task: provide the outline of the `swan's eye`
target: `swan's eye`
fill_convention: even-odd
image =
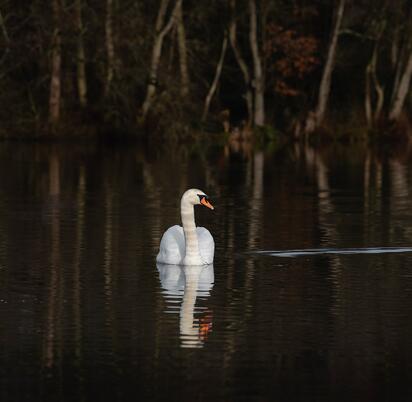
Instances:
[[[201,203],[202,201],[202,199],[209,200],[208,196],[200,194],[198,194],[198,196]]]

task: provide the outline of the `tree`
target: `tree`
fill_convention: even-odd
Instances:
[[[3,37],[5,45],[4,47],[5,47],[4,51],[0,58],[0,65],[1,65],[6,56],[9,51],[10,44],[10,40],[9,35],[7,30],[2,12],[0,11],[0,27],[1,33]]]
[[[51,78],[50,83],[49,106],[49,122],[53,128],[59,121],[60,115],[61,93],[61,16],[61,5],[60,0],[51,0],[51,3],[53,15],[53,29],[51,51]]]
[[[254,74],[253,78],[254,94],[254,117],[253,121],[255,126],[263,126],[265,123],[265,109],[264,94],[265,90],[263,70],[259,47],[257,29],[257,13],[255,0],[249,0],[250,26],[249,35],[250,45],[253,61],[253,70]]]
[[[389,120],[398,120],[401,114],[407,95],[409,91],[412,74],[412,49],[408,56],[407,60],[399,85],[396,90],[393,103],[391,109],[389,113]]]
[[[377,62],[378,56],[379,40],[377,40],[373,48],[372,55],[370,61],[366,67],[365,76],[365,112],[368,128],[372,127],[379,117],[380,117],[384,102],[384,91],[377,76]],[[376,95],[376,99],[375,106],[373,109],[372,103],[373,93],[373,88]]]
[[[249,124],[252,121],[254,113],[253,110],[253,94],[251,88],[251,81],[249,69],[248,65],[243,57],[240,49],[237,42],[237,27],[235,11],[236,7],[236,0],[230,0],[231,18],[229,28],[229,34],[230,44],[235,56],[236,60],[241,71],[243,76],[245,87],[245,98],[247,107],[248,119]]]
[[[77,58],[76,62],[77,66],[77,83],[78,93],[80,105],[84,108],[87,103],[87,83],[85,63],[85,54],[83,38],[84,32],[82,17],[82,0],[75,0],[75,17],[77,36]]]
[[[172,28],[176,20],[182,0],[177,0],[169,18],[165,25],[165,17],[169,0],[162,0],[159,8],[155,27],[156,31],[152,50],[152,54],[149,75],[149,81],[147,86],[146,95],[141,111],[142,122],[146,119],[148,113],[152,105],[156,91],[157,85],[158,71],[162,50],[163,42],[165,37]]]
[[[267,70],[273,77],[273,86],[276,93],[284,97],[295,97],[301,95],[303,91],[298,84],[304,80],[308,74],[312,72],[319,62],[316,53],[318,49],[318,42],[314,36],[302,34],[291,28],[286,28],[274,23],[268,24],[264,55],[268,65]]]
[[[205,121],[207,114],[209,110],[211,100],[216,90],[219,81],[223,66],[225,56],[227,47],[227,35],[225,34],[224,36],[220,57],[216,67],[215,75],[207,95],[205,101],[202,117],[202,121]]]
[[[385,19],[387,8],[384,1],[383,5],[378,3],[376,16],[372,9],[372,18],[369,23],[370,27],[366,29],[367,33],[366,40],[372,40],[373,45],[370,59],[365,69],[365,98],[364,102],[366,121],[369,128],[373,127],[380,117],[383,109],[385,95],[383,86],[378,76],[378,64],[381,48],[383,47],[382,40],[387,23]]]
[[[338,0],[336,16],[332,31],[322,75],[318,93],[318,98],[316,107],[314,111],[308,114],[306,125],[306,132],[311,133],[323,123],[324,118],[328,103],[329,95],[330,94],[331,80],[335,62],[338,39],[342,23],[344,13],[345,3],[346,0]]]
[[[113,27],[113,21],[112,23],[113,15],[113,0],[106,0],[106,14],[105,27],[106,49],[106,55],[107,59],[106,68],[105,94],[107,97],[110,93],[111,85],[113,78],[114,74],[115,56],[114,50]]]
[[[189,91],[189,78],[187,58],[187,53],[186,36],[184,23],[183,16],[182,5],[181,1],[178,6],[177,15],[177,35],[178,43],[179,59],[179,63],[181,82],[181,95],[184,97],[188,95]]]
[[[391,100],[391,104],[389,112],[389,119],[395,121],[400,118],[410,86],[412,74],[412,41],[411,37],[412,33],[412,25],[411,21],[412,15],[412,8],[406,3],[406,7],[402,7],[405,11],[405,13],[408,17],[405,24],[403,25],[402,30],[403,35],[400,37],[401,43],[400,50],[400,54],[397,61],[395,83],[393,87],[393,91]]]

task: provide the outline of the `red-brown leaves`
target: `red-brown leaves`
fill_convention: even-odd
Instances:
[[[300,34],[294,30],[290,29],[286,29],[279,25],[274,24],[270,24],[267,29],[267,38],[264,51],[268,66],[268,70],[274,72],[274,90],[279,94],[285,96],[296,96],[301,93],[297,87],[300,85],[293,84],[293,81],[301,80],[316,67],[319,61],[316,55],[318,44],[317,39],[312,36]]]

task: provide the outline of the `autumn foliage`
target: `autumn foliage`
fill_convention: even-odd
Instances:
[[[273,87],[276,93],[283,96],[291,97],[295,97],[301,94],[300,83],[320,62],[317,56],[318,46],[318,40],[313,36],[307,35],[303,35],[292,29],[287,29],[279,25],[273,23],[267,26],[267,37],[264,50],[268,71],[273,78]]]

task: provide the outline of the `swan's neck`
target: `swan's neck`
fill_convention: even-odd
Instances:
[[[193,258],[200,259],[198,239],[196,231],[196,226],[194,216],[194,206],[190,203],[182,199],[181,206],[181,214],[183,230],[184,232],[186,249],[185,254],[185,258]]]

